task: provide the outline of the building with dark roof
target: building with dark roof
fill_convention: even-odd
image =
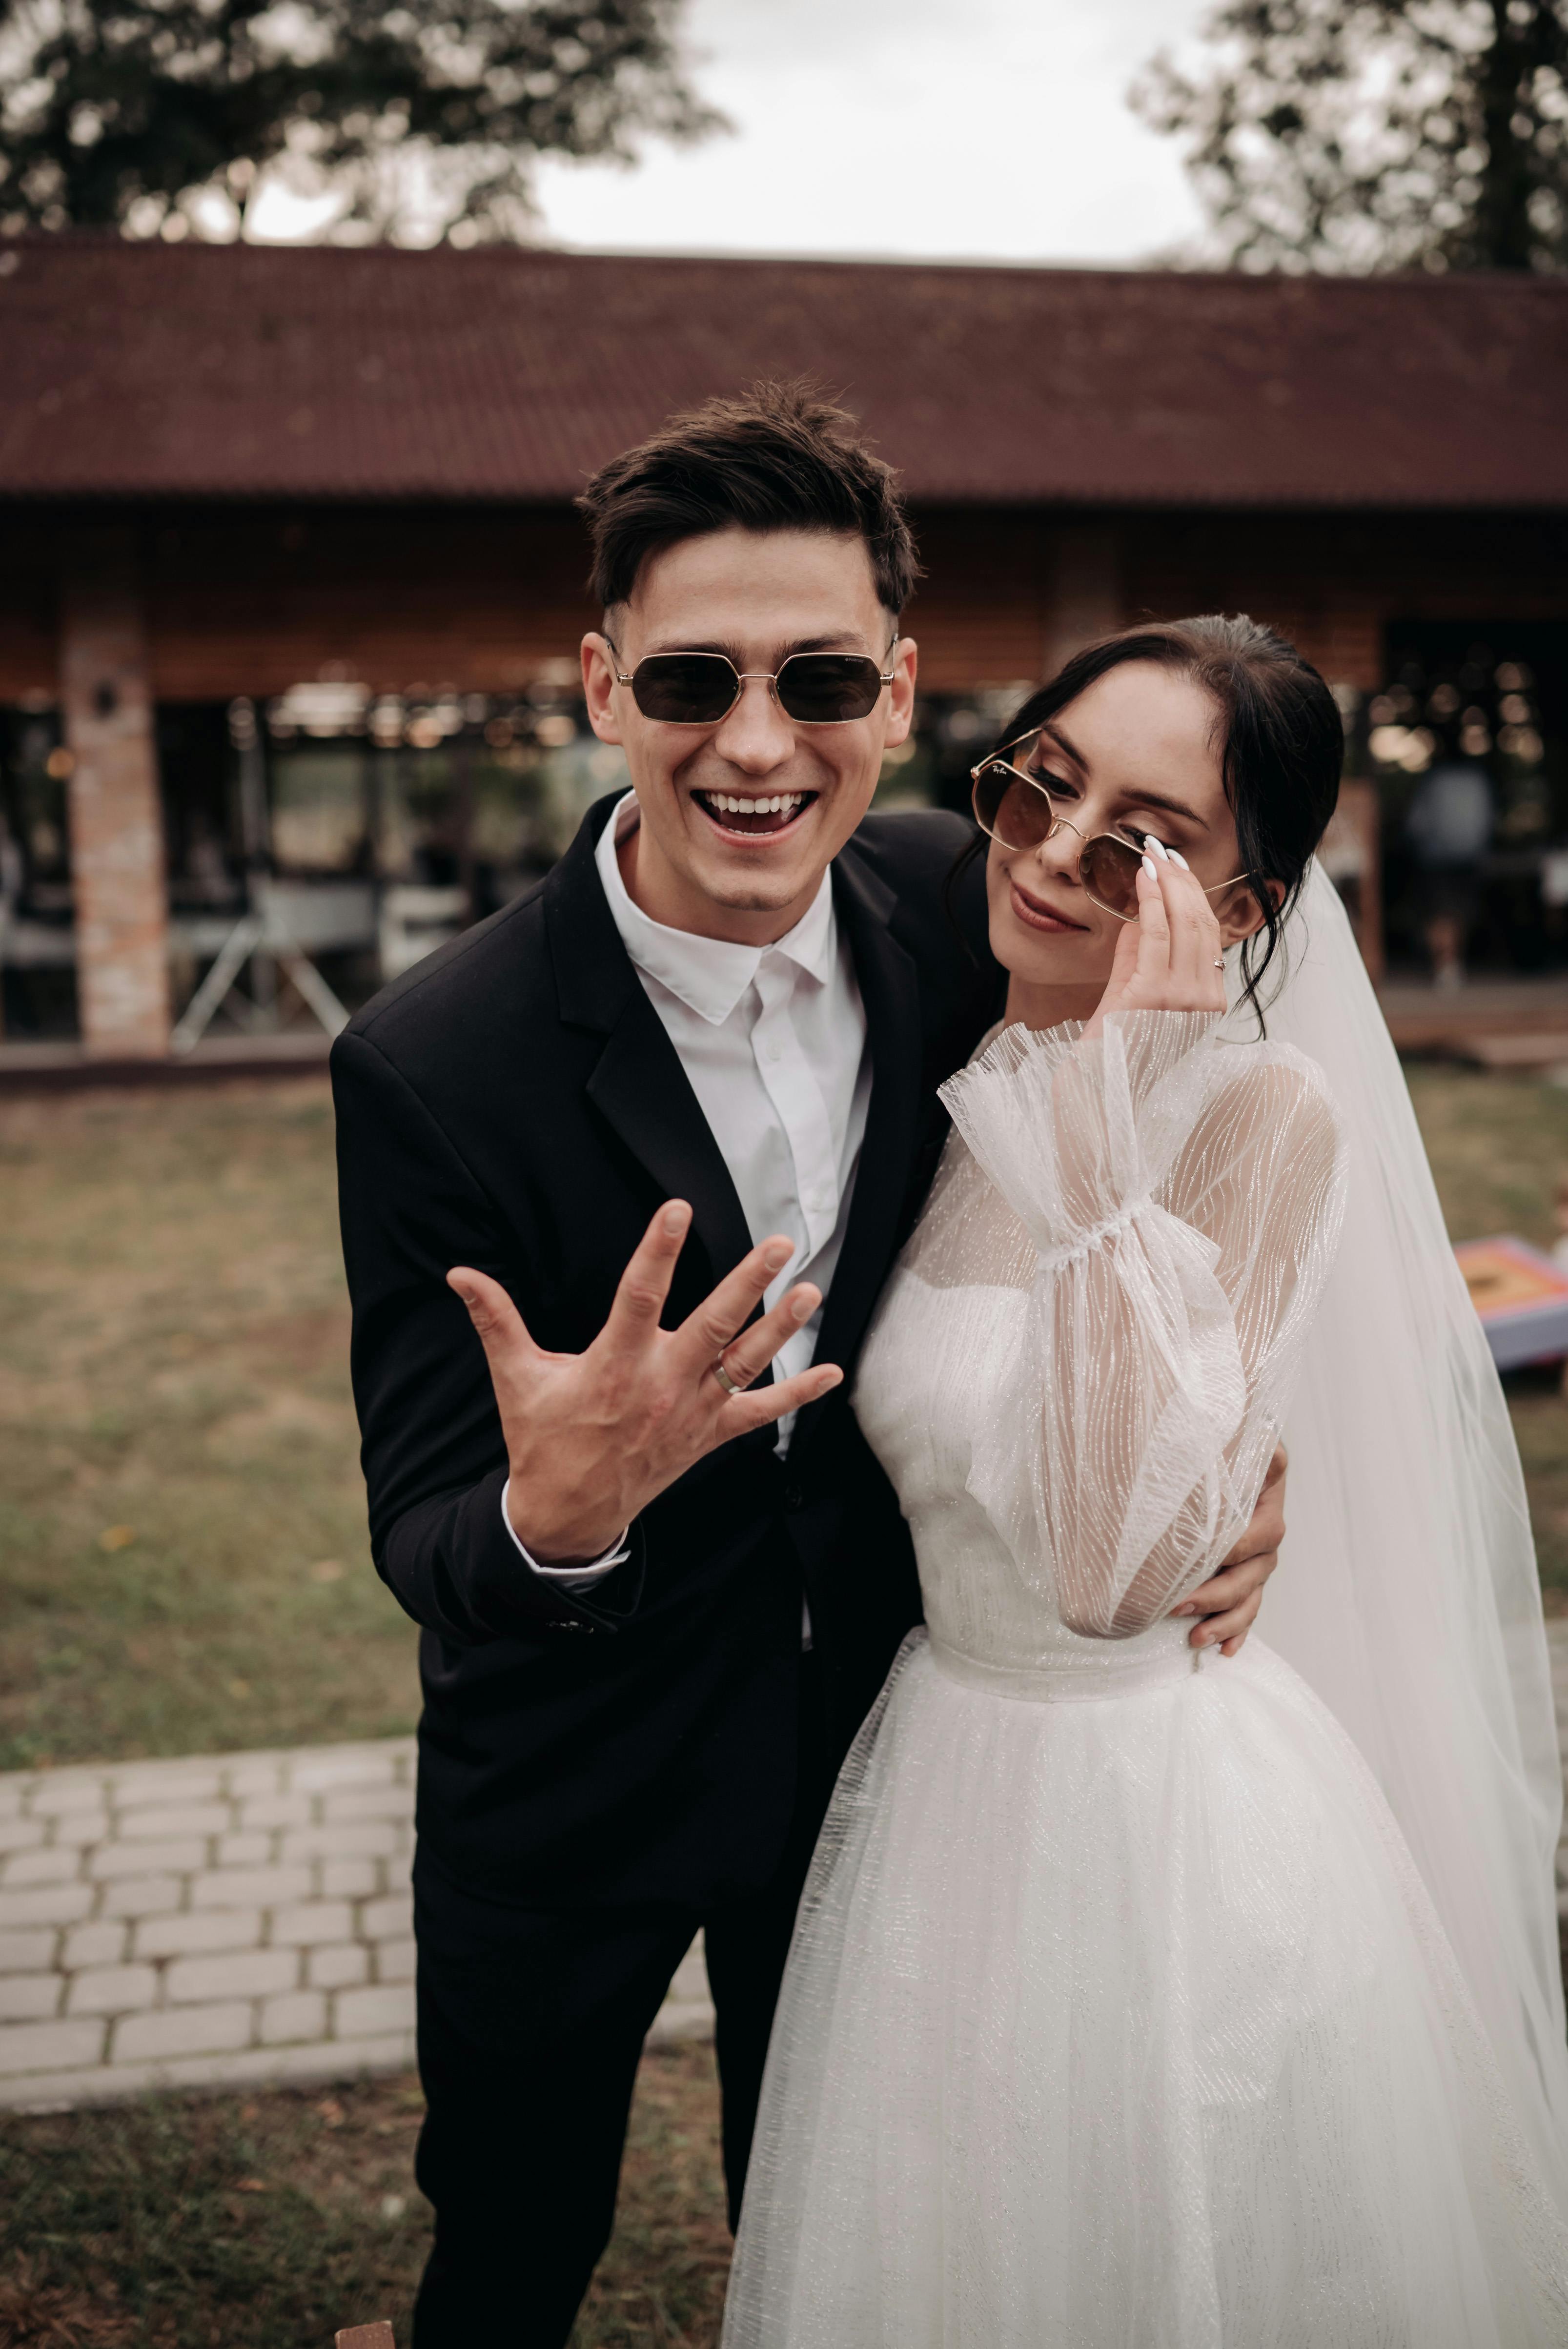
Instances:
[[[1484,747],[1500,798],[1499,846],[1540,900],[1539,862],[1567,826],[1563,656],[1568,638],[1568,282],[1480,277],[1345,280],[572,254],[169,245],[74,236],[0,246],[0,953],[12,1030],[77,1025],[89,1049],[116,1056],[166,1050],[170,1019],[258,893],[344,993],[539,870],[614,762],[581,735],[573,682],[586,553],[571,502],[589,471],[675,409],[764,375],[810,374],[841,396],[905,478],[928,574],[908,620],[923,648],[921,737],[887,791],[955,796],[974,746],[1007,700],[1089,632],[1139,615],[1243,607],[1291,634],[1338,688],[1388,805],[1455,727]]]

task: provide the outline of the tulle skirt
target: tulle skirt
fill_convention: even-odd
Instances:
[[[772,2042],[723,2335],[725,2349],[1528,2349],[1568,2343],[1568,2239],[1531,2173],[1477,2020],[1386,1803],[1354,1747],[1303,1682],[1254,1639],[1239,1656],[1104,1702],[1037,1702],[955,1681],[914,1634],[845,1766],[804,1899]]]

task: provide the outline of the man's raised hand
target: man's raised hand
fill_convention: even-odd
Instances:
[[[677,1200],[661,1207],[625,1268],[603,1331],[581,1355],[547,1352],[535,1343],[505,1288],[470,1267],[452,1268],[447,1280],[467,1307],[486,1354],[507,1447],[510,1469],[509,1515],[519,1539],[542,1564],[558,1565],[597,1558],[647,1505],[707,1451],[803,1407],[841,1382],[836,1366],[818,1365],[755,1393],[728,1392],[714,1371],[720,1359],[734,1390],[748,1388],[821,1301],[811,1284],[796,1284],[751,1328],[745,1324],[793,1252],[789,1239],[777,1236],[758,1244],[676,1330],[663,1330],[659,1319],[691,1218],[690,1206]]]

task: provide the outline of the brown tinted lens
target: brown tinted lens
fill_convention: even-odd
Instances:
[[[1137,877],[1141,859],[1138,848],[1107,835],[1099,835],[1085,844],[1080,859],[1079,876],[1088,895],[1109,912],[1127,916],[1137,908]]]
[[[803,654],[789,657],[777,674],[777,689],[780,706],[790,718],[804,723],[838,723],[865,718],[874,707],[882,689],[882,676],[875,662],[867,657],[824,654]]]
[[[639,664],[632,678],[633,696],[644,716],[665,722],[692,724],[713,723],[726,715],[739,690],[737,671],[724,657],[716,654],[679,653],[648,657]]]
[[[972,797],[975,814],[982,828],[1009,848],[1026,850],[1038,845],[1049,835],[1055,817],[1047,794],[1010,771],[1006,763],[997,760],[984,766],[975,779]]]

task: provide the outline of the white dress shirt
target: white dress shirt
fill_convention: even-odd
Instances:
[[[866,1021],[848,941],[840,935],[828,874],[806,914],[784,937],[763,948],[712,939],[659,925],[635,905],[624,883],[616,850],[640,820],[634,794],[627,792],[601,834],[595,859],[612,917],[650,1001],[666,1030],[731,1175],[754,1243],[779,1232],[794,1242],[796,1253],[765,1294],[769,1309],[797,1281],[810,1278],[827,1297],[847,1226],[872,1081]],[[810,1365],[820,1330],[821,1308],[774,1357],[775,1377],[789,1377]],[[542,1568],[517,1543],[531,1568],[574,1588],[586,1588],[624,1557],[624,1542],[589,1567]],[[787,1450],[793,1414],[779,1422],[778,1450]]]

